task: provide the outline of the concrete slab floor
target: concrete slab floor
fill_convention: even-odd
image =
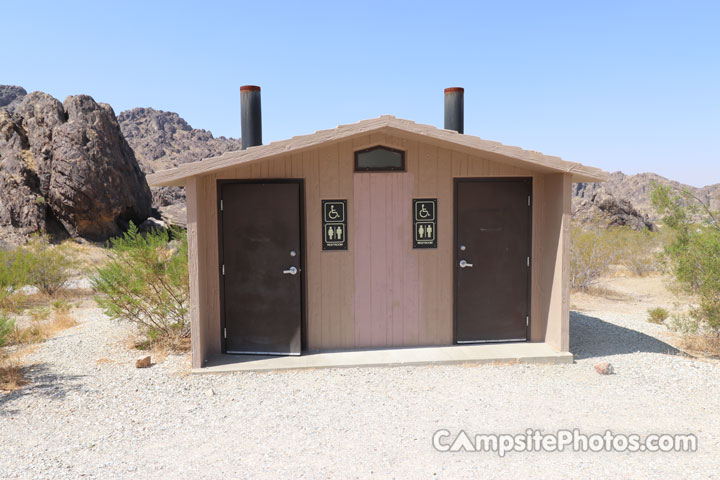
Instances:
[[[437,364],[528,363],[561,364],[573,362],[573,355],[568,352],[559,352],[544,343],[519,343],[483,344],[398,348],[371,349],[310,353],[299,356],[229,355],[215,355],[208,359],[206,367],[192,370],[193,373],[227,373],[245,371],[259,371],[316,368],[382,367]]]

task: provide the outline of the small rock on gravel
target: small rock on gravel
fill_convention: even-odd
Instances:
[[[614,369],[612,365],[608,362],[602,362],[595,364],[594,367],[597,372],[602,375],[609,375],[614,373]]]
[[[151,366],[151,356],[146,356],[140,358],[136,360],[136,368],[147,368]]]

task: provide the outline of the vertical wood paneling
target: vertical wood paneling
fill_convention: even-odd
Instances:
[[[371,323],[372,329],[370,346],[382,346],[387,345],[386,331],[387,315],[386,307],[388,294],[386,241],[387,237],[387,224],[386,220],[387,210],[386,186],[388,178],[387,174],[369,174],[370,180],[370,207],[371,213],[370,222],[358,225],[358,229],[366,229],[370,231],[370,242],[369,246],[371,269]]]
[[[338,299],[338,286],[341,273],[339,258],[345,252],[322,252],[320,256],[320,284],[321,288],[320,345],[339,345],[340,334],[339,329],[340,303]],[[339,189],[338,182],[338,154],[336,144],[318,150],[318,165],[320,200],[338,198]]]
[[[371,242],[371,233],[369,228],[362,228],[363,225],[371,225],[372,221],[371,212],[370,174],[354,174],[354,222],[352,231],[355,247],[354,252],[355,282],[354,314],[355,346],[368,346],[372,344],[372,261],[370,248]]]
[[[339,310],[338,326],[340,333],[337,346],[347,348],[355,346],[354,299],[355,295],[354,256],[355,251],[354,230],[349,230],[348,235],[348,251],[338,253],[339,265],[338,300],[340,305]],[[348,142],[344,142],[338,145],[338,174],[339,198],[348,199],[348,228],[354,228],[354,200],[353,187],[354,159],[352,145]]]
[[[438,327],[436,343],[449,344],[453,342],[453,325],[454,259],[454,184],[452,176],[448,174],[452,168],[452,152],[441,148],[438,153],[437,179],[438,203],[438,237],[437,270],[435,287],[437,291],[437,321]]]
[[[404,254],[404,276],[402,301],[403,305],[403,313],[404,345],[416,345],[420,343],[421,319],[420,299],[422,287],[420,279],[420,259],[417,250],[412,249],[412,237],[413,233],[412,220],[412,208],[411,201],[416,191],[416,179],[419,169],[419,154],[417,142],[409,142],[406,154],[406,163],[407,173],[405,177],[402,203],[406,205],[402,210],[407,219],[402,223],[402,250]]]
[[[187,232],[189,255],[189,261],[188,266],[190,278],[190,312],[192,345],[191,343],[192,368],[201,368],[206,355],[208,341],[205,337],[205,331],[203,327],[202,303],[203,295],[203,279],[200,263],[199,254],[202,250],[202,243],[199,237],[198,221],[199,213],[203,208],[198,204],[202,201],[198,194],[198,185],[200,181],[196,176],[187,180],[185,187],[186,193],[187,223]]]
[[[206,326],[199,333],[194,326],[193,366],[208,354],[220,350],[219,280],[213,274],[217,265],[217,227],[215,178],[304,178],[306,217],[307,339],[309,349],[326,349],[397,345],[448,344],[453,342],[454,204],[454,177],[533,176],[533,217],[531,341],[548,341],[560,348],[567,348],[567,294],[563,288],[567,260],[564,255],[566,227],[563,222],[566,199],[557,195],[569,181],[558,176],[536,173],[477,156],[425,144],[393,134],[373,133],[340,143],[231,168],[212,176],[188,179],[188,234],[195,257],[191,262],[195,283],[190,313]],[[348,199],[349,250],[337,252],[322,252],[320,199]],[[412,250],[411,198],[438,198],[438,249]],[[381,144],[406,150],[406,173],[354,173],[354,150]],[[191,193],[197,197],[191,206]]]
[[[319,171],[317,149],[303,153],[303,174],[305,178],[307,203],[306,214],[307,231],[306,236],[306,268],[307,318],[308,328],[306,334],[307,342],[310,349],[320,348],[322,344],[322,307],[321,246],[321,217]]]
[[[405,251],[407,247],[405,243],[404,225],[408,224],[407,212],[403,205],[406,201],[405,194],[405,185],[407,174],[395,174],[390,177],[390,193],[389,212],[391,234],[387,237],[390,243],[388,250],[390,254],[391,279],[390,281],[392,294],[391,298],[390,313],[391,323],[389,340],[392,345],[404,345],[404,289]]]

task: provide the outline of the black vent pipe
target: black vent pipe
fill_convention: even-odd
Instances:
[[[241,133],[242,149],[255,146],[262,145],[262,128],[260,87],[251,85],[240,86],[241,106]]]
[[[463,134],[464,132],[464,89],[460,87],[451,87],[444,90],[445,93],[444,98],[444,129],[457,131],[458,133]]]

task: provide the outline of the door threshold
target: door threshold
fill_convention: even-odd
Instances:
[[[272,352],[250,351],[226,351],[226,354],[239,355],[261,355],[284,356],[300,356],[300,353],[280,352]]]
[[[529,341],[525,338],[520,338],[516,339],[510,339],[488,340],[478,340],[460,341],[456,341],[457,344],[472,344],[491,343],[495,343],[518,342],[525,342]]]

